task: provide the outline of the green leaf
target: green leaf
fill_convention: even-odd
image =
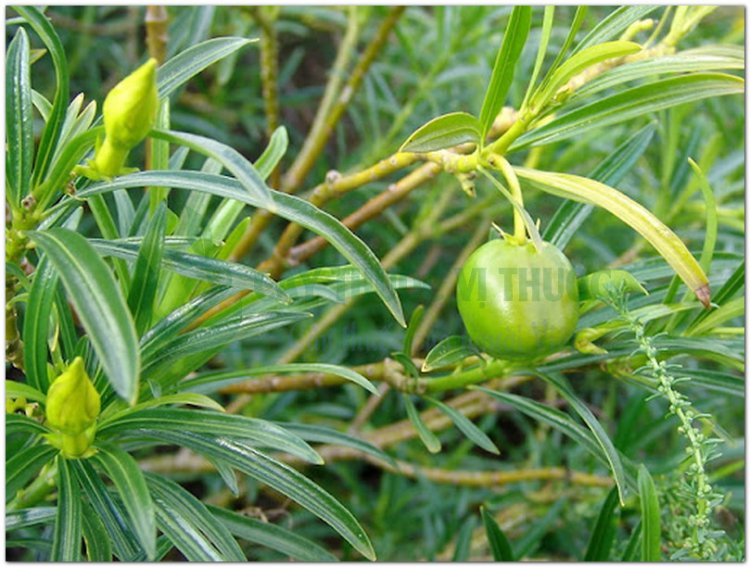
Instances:
[[[644,153],[648,146],[656,129],[655,123],[650,123],[619,146],[600,163],[591,174],[590,178],[610,186],[619,184],[622,180]],[[566,200],[557,210],[547,225],[543,234],[543,239],[553,244],[560,249],[564,249],[583,222],[595,208],[591,205]]]
[[[43,12],[33,6],[14,6],[13,8],[21,17],[25,19],[42,40],[51,57],[55,72],[55,92],[52,106],[39,142],[35,161],[32,185],[38,184],[44,177],[49,167],[52,156],[56,148],[58,139],[69,97],[69,75],[67,62],[64,49],[55,28]]]
[[[47,506],[36,507],[17,510],[6,510],[5,521],[5,527],[6,531],[11,531],[25,528],[41,524],[51,523],[55,519],[57,511],[57,507]]]
[[[112,550],[109,535],[101,519],[86,502],[83,502],[82,527],[84,542],[85,540],[87,558],[89,562],[108,562],[112,561]]]
[[[464,337],[460,336],[451,336],[442,340],[429,351],[422,365],[422,372],[428,372],[437,369],[458,364],[463,360],[475,354],[470,342]]]
[[[96,140],[102,136],[104,132],[103,125],[86,131],[71,139],[59,152],[56,156],[45,180],[35,192],[39,208],[44,207],[65,187],[73,169],[89,151],[95,147]]]
[[[131,403],[135,402],[138,391],[140,356],[135,328],[122,293],[105,263],[81,234],[62,228],[54,228],[41,232],[28,232],[30,239],[41,247],[59,274],[76,311],[109,380],[118,394]]]
[[[177,548],[191,561],[225,561],[242,562],[246,561],[245,555],[224,524],[216,521],[203,503],[185,489],[172,481],[147,472],[145,478],[154,499],[160,526]]]
[[[626,481],[624,468],[617,450],[605,430],[585,403],[577,397],[570,387],[561,376],[551,373],[536,372],[544,381],[552,385],[563,398],[567,401],[569,405],[581,418],[590,430],[607,461],[610,468],[617,487],[621,504],[624,506],[626,494]]]
[[[159,279],[161,262],[164,248],[164,238],[166,227],[166,205],[161,203],[151,219],[137,255],[131,286],[128,296],[128,305],[134,320],[136,331],[139,337],[150,326]]]
[[[559,50],[555,59],[548,70],[548,74],[554,72],[567,54],[577,35],[588,11],[588,6],[583,5],[577,7],[575,13],[564,42]]]
[[[49,430],[43,425],[36,420],[26,416],[26,415],[15,413],[6,413],[5,417],[6,435],[17,433],[25,433],[35,435],[49,433]]]
[[[125,408],[112,414],[108,414],[111,406],[107,408],[107,414],[102,416],[99,423],[100,430],[106,424],[114,421],[122,417],[143,410],[168,405],[189,405],[211,409],[222,413],[225,409],[217,402],[210,398],[201,394],[187,393],[172,394],[164,395],[157,398],[139,403],[134,406]]]
[[[224,261],[196,254],[181,252],[167,248],[163,250],[161,261],[161,267],[190,278],[197,279],[219,285],[227,285],[236,288],[256,290],[260,293],[274,297],[283,302],[288,302],[292,299],[282,290],[274,280],[267,275],[242,264]],[[127,259],[135,259],[139,257],[138,245],[130,242],[91,239],[90,243],[101,254]]]
[[[661,533],[660,510],[656,489],[653,481],[646,467],[641,465],[638,471],[638,484],[641,506],[641,516],[642,536],[641,561],[648,562],[656,562],[661,561]]]
[[[481,134],[479,140],[483,141],[504,103],[514,76],[515,70],[530,30],[532,9],[528,6],[515,6],[512,11],[504,34],[502,44],[497,54],[488,88],[485,95],[480,114]]]
[[[38,401],[44,403],[46,399],[46,395],[35,388],[24,383],[6,379],[5,382],[5,398],[16,398],[23,397],[27,399],[27,401]]]
[[[375,554],[369,539],[356,519],[334,498],[317,485],[295,470],[242,443],[224,438],[215,439],[184,431],[179,433],[160,431],[153,431],[151,436],[188,447],[211,458],[222,459],[228,464],[260,482],[287,496],[326,522],[368,559],[375,560]]]
[[[399,149],[400,152],[425,153],[449,148],[466,143],[480,144],[482,137],[482,126],[476,117],[464,112],[455,112],[436,117],[422,126],[409,136]]]
[[[143,430],[180,431],[184,430],[217,436],[242,439],[252,446],[271,448],[291,454],[311,463],[322,464],[322,459],[307,443],[285,429],[268,421],[236,415],[216,412],[174,408],[150,408],[132,412],[107,421],[97,431],[97,436],[108,436],[114,433],[131,432],[138,433]]]
[[[719,73],[697,73],[678,77],[663,79],[622,91],[599,100],[557,117],[542,126],[535,128],[518,138],[510,147],[509,151],[519,151],[530,147],[554,143],[574,136],[579,137],[585,132],[593,128],[601,129],[647,114],[675,106],[708,98],[744,93],[744,82],[741,78]]]
[[[614,41],[593,46],[579,52],[570,58],[553,72],[543,83],[539,90],[531,99],[530,105],[539,109],[544,108],[547,104],[568,81],[591,66],[606,60],[630,55],[641,50],[640,45],[627,41]]]
[[[500,451],[488,436],[464,415],[456,409],[433,398],[425,396],[426,400],[435,406],[450,419],[463,434],[476,445],[493,454],[499,455]]]
[[[275,208],[272,212],[288,220],[296,223],[320,235],[327,240],[348,260],[355,266],[372,285],[399,324],[406,326],[402,309],[399,299],[385,272],[375,256],[367,246],[337,219],[306,201],[297,197],[274,191]],[[195,172],[182,171],[180,172],[143,172],[121,177],[111,182],[96,184],[78,193],[78,198],[86,198],[92,195],[129,187],[164,186],[208,193],[225,198],[235,199],[252,206],[263,206],[260,201],[242,188],[236,180],[226,177]]]
[[[609,556],[615,536],[616,528],[616,516],[618,501],[618,495],[616,489],[613,488],[609,493],[602,506],[590,538],[584,559],[584,561],[596,561],[605,562],[609,560]]]
[[[423,317],[424,309],[424,305],[418,305],[413,312],[406,330],[404,337],[403,349],[402,351],[408,358],[411,354],[413,341],[414,337]]]
[[[23,488],[29,480],[35,477],[42,467],[51,461],[58,452],[55,448],[45,443],[32,446],[21,449],[12,456],[9,455],[6,462],[5,491],[6,503],[16,496],[17,492]]]
[[[577,45],[571,54],[577,53],[587,48],[615,38],[621,34],[632,24],[637,21],[642,19],[657,8],[657,5],[642,5],[638,6],[623,6],[616,9],[599,22]]]
[[[656,75],[663,75],[683,73],[708,72],[724,70],[736,70],[744,68],[744,59],[741,51],[738,53],[728,50],[723,46],[709,46],[683,51],[678,53],[631,62],[613,68],[608,70],[576,90],[570,100],[580,100],[603,90],[610,89],[626,82],[633,81]]]
[[[488,542],[494,560],[500,562],[511,562],[515,560],[510,542],[496,521],[487,511],[483,505],[480,510]]]
[[[140,547],[125,517],[125,513],[114,501],[103,482],[94,469],[89,460],[76,460],[70,462],[80,486],[87,497],[87,502],[102,521],[114,548],[115,553],[121,561],[134,561]]]
[[[293,363],[289,364],[271,365],[232,371],[219,371],[203,373],[186,379],[180,382],[179,386],[180,390],[188,390],[198,392],[213,392],[230,385],[243,382],[254,376],[258,376],[289,373],[312,372],[335,375],[357,384],[375,395],[381,395],[372,383],[359,373],[349,368],[337,365],[321,363]]]
[[[584,428],[563,412],[530,399],[520,396],[503,392],[494,391],[480,386],[471,386],[470,389],[476,389],[512,406],[532,418],[548,424],[564,434],[580,445],[601,461],[609,466],[609,459],[602,449],[601,444],[590,431]],[[626,460],[625,464],[629,465],[629,469],[625,471],[625,479],[629,486],[634,486],[635,482],[629,470],[631,467]]]
[[[555,6],[545,6],[544,11],[542,30],[541,29],[538,49],[534,66],[523,101],[519,108],[526,108],[529,98],[534,91],[536,80],[543,64],[552,30],[554,19]]]
[[[275,550],[295,560],[305,562],[328,562],[339,561],[336,557],[312,541],[280,526],[253,518],[236,512],[213,506],[208,506],[209,511],[220,521],[238,538]]]
[[[46,392],[48,387],[47,361],[48,357],[48,341],[50,325],[50,317],[59,280],[59,276],[48,259],[42,258],[38,264],[34,274],[32,286],[29,295],[23,327],[24,353],[25,374],[30,386],[42,392]]]
[[[54,526],[52,547],[49,560],[57,562],[76,562],[80,560],[82,512],[80,489],[71,471],[68,461],[59,455],[57,461],[58,472],[57,479],[57,513]]]
[[[171,58],[158,68],[157,77],[157,87],[160,98],[168,96],[191,78],[215,62],[258,40],[235,37],[226,37],[224,38],[214,38],[192,46],[182,51],[176,56]]]
[[[706,273],[710,272],[711,263],[716,244],[718,231],[718,220],[716,199],[712,188],[707,178],[699,166],[692,158],[688,158],[688,162],[699,180],[699,185],[705,201],[706,211],[706,224],[703,249],[700,258],[700,264]]]
[[[621,559],[621,562],[633,562],[637,561],[637,553],[640,541],[641,531],[641,522],[639,520],[632,532],[625,550]]]
[[[33,119],[29,55],[30,51],[28,36],[23,28],[19,28],[14,38],[7,47],[5,77],[6,108],[5,112],[6,136],[6,181],[7,199],[13,209],[20,207],[22,199],[30,193],[32,168],[34,156],[34,142]]]
[[[568,174],[545,172],[523,168],[514,168],[520,177],[532,182],[541,189],[554,195],[580,202],[593,204],[604,208],[627,224],[647,240],[670,265],[704,305],[708,305],[710,294],[707,277],[700,266],[680,238],[647,209],[620,192],[602,183],[582,177]]]
[[[455,541],[454,551],[453,553],[452,562],[467,562],[469,558],[471,549],[471,543],[475,521],[474,517],[469,517],[467,521],[462,523]]]
[[[264,332],[308,318],[310,314],[278,311],[269,313],[241,316],[207,327],[200,328],[178,336],[156,351],[150,349],[143,349],[144,365],[144,371],[152,372],[154,367],[158,364],[173,363],[192,354],[205,352]]]
[[[713,300],[716,305],[723,305],[744,287],[745,279],[745,261],[743,259],[732,274],[715,294]],[[696,318],[688,329],[689,330],[703,321],[711,312],[709,311],[702,311]]]
[[[130,527],[145,551],[148,559],[152,560],[156,553],[156,535],[154,506],[147,486],[138,464],[133,457],[121,449],[111,446],[100,448],[92,458],[97,464],[103,468],[107,476],[111,479],[120,495],[128,515]]]
[[[254,164],[256,170],[264,181],[277,166],[287,151],[288,145],[288,134],[285,126],[279,126],[273,133],[270,138],[268,145],[261,155]]]
[[[384,461],[395,467],[396,463],[394,459],[383,450],[371,443],[328,427],[316,425],[290,422],[278,423],[281,426],[288,431],[309,442],[326,443],[351,448],[363,453]]]
[[[423,421],[410,398],[409,394],[404,394],[401,397],[406,408],[407,414],[418,434],[420,439],[430,453],[438,453],[441,449],[441,444],[438,438],[426,425]]]
[[[262,208],[274,210],[274,200],[269,189],[251,163],[247,160],[236,150],[211,138],[177,131],[153,130],[149,135],[150,137],[187,147],[220,163],[235,177],[246,191],[252,195]]]

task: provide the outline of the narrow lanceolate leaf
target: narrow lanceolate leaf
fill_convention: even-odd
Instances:
[[[641,5],[639,6],[623,6],[618,8],[604,18],[587,34],[573,50],[574,54],[590,46],[592,46],[614,39],[619,36],[633,23],[643,18],[659,7],[656,5]]]
[[[277,525],[225,509],[213,506],[208,506],[209,510],[214,517],[223,523],[232,534],[239,538],[279,552],[297,561],[310,562],[332,562],[339,561],[336,557],[312,541],[301,536],[292,531]]]
[[[542,85],[538,93],[531,98],[531,105],[540,109],[545,106],[564,85],[575,76],[592,66],[606,60],[626,56],[640,51],[641,47],[637,43],[626,41],[614,41],[586,48],[569,59],[553,72],[551,76]]]
[[[253,195],[258,201],[262,207],[274,212],[274,203],[271,192],[251,163],[233,148],[207,137],[182,132],[158,130],[153,130],[150,135],[154,138],[189,147],[192,151],[202,154],[220,163],[238,180],[245,190]]]
[[[448,148],[465,143],[479,144],[482,134],[482,128],[478,119],[470,114],[463,112],[454,112],[434,118],[419,128],[404,142],[399,151],[404,152],[424,153]]]
[[[535,128],[518,138],[510,147],[510,151],[518,151],[533,146],[549,144],[580,135],[593,128],[600,129],[644,115],[675,106],[708,98],[744,93],[744,80],[731,75],[716,73],[697,73],[689,75],[659,80],[623,91],[561,115],[542,126]]]
[[[152,560],[156,553],[156,530],[153,503],[147,486],[142,473],[135,459],[123,450],[112,446],[99,449],[93,458],[103,469],[118,491],[128,513],[130,528],[137,537],[148,558]]]
[[[279,163],[287,151],[288,145],[288,134],[285,126],[279,126],[273,133],[270,138],[268,145],[259,158],[255,161],[254,166],[260,177],[264,180],[267,178]]]
[[[109,535],[101,519],[94,511],[88,503],[83,502],[83,520],[82,524],[84,541],[86,546],[86,556],[90,562],[107,562],[112,561],[112,548]]]
[[[514,561],[514,557],[511,545],[506,536],[494,518],[486,510],[483,505],[481,508],[481,514],[489,546],[495,561],[502,562],[510,562]]]
[[[604,90],[609,89],[626,82],[644,79],[651,76],[684,73],[709,72],[733,69],[735,70],[744,69],[744,55],[741,49],[737,51],[729,50],[724,46],[709,46],[683,51],[678,53],[631,62],[610,69],[576,91],[572,97],[578,100]]]
[[[9,455],[6,463],[5,490],[6,503],[16,496],[17,492],[21,489],[38,473],[41,468],[51,460],[58,451],[51,446],[46,444],[42,444],[21,449],[12,456]]]
[[[198,392],[212,392],[229,385],[245,381],[255,376],[292,373],[312,372],[324,374],[330,374],[341,377],[359,385],[375,395],[380,395],[374,385],[358,372],[343,366],[321,363],[291,363],[293,364],[270,365],[240,370],[210,372],[196,375],[180,382],[179,386],[180,390],[188,390]]]
[[[144,349],[144,370],[154,367],[157,363],[174,362],[184,357],[222,347],[230,343],[256,335],[310,317],[310,314],[278,311],[269,313],[253,314],[236,317],[208,327],[200,328],[175,338],[155,352],[151,349]]]
[[[306,424],[289,422],[279,423],[283,428],[308,442],[325,443],[351,448],[387,462],[395,467],[396,463],[392,457],[376,446],[366,441],[324,426]]]
[[[22,397],[26,398],[27,401],[39,401],[45,403],[46,395],[35,388],[24,383],[6,379],[5,382],[5,397],[17,398]]]
[[[224,37],[211,39],[190,47],[166,62],[158,69],[157,85],[159,97],[168,96],[183,84],[209,66],[242,48],[258,40],[235,37]]]
[[[55,92],[53,102],[38,145],[34,166],[33,181],[34,186],[43,179],[48,169],[51,159],[56,147],[65,112],[69,101],[69,74],[67,61],[62,43],[53,25],[40,9],[30,6],[13,6],[14,10],[27,21],[41,39],[50,55],[54,66],[55,74]]]
[[[584,559],[586,561],[599,561],[604,562],[608,561],[611,548],[614,541],[616,529],[616,516],[618,501],[618,495],[616,490],[612,489],[605,500],[602,506],[590,538]]]
[[[505,31],[500,49],[497,54],[489,84],[482,106],[479,121],[482,127],[480,139],[483,140],[504,103],[514,76],[516,66],[524,47],[530,30],[532,9],[528,6],[517,6],[514,7]]]
[[[42,232],[28,232],[30,239],[43,250],[58,273],[74,306],[108,378],[117,393],[129,402],[134,403],[137,395],[140,366],[140,357],[135,327],[124,297],[107,266],[83,236],[64,228],[55,228]]]
[[[158,284],[160,272],[160,266],[164,248],[164,237],[166,226],[166,206],[162,203],[157,209],[150,221],[148,228],[138,252],[130,290],[128,296],[128,305],[134,319],[136,330],[139,336],[150,326]]]
[[[26,314],[23,328],[25,373],[30,385],[40,391],[46,392],[48,387],[47,361],[49,348],[48,341],[51,312],[59,282],[59,277],[53,266],[48,259],[42,258],[36,269],[26,308]]]
[[[619,184],[645,151],[651,140],[655,131],[655,123],[651,123],[640,130],[619,146],[600,163],[588,177],[611,186]],[[542,238],[561,249],[565,248],[580,226],[593,210],[593,205],[566,200],[557,210],[546,226]]]
[[[402,398],[409,418],[417,432],[422,442],[430,453],[438,453],[441,449],[441,443],[437,436],[429,429],[421,418],[418,412],[408,394],[404,394]]]
[[[372,285],[399,324],[406,326],[402,308],[398,296],[377,258],[367,246],[337,219],[301,198],[274,191],[275,214],[300,225],[320,235],[333,245],[341,254],[355,266]],[[174,172],[144,172],[120,177],[111,182],[96,184],[78,193],[78,197],[82,198],[123,188],[153,186],[164,186],[202,192],[236,200],[252,206],[263,207],[263,202],[243,189],[239,182],[227,177],[196,172],[178,171]]]
[[[466,358],[475,354],[470,343],[465,337],[457,336],[452,336],[444,339],[432,348],[425,358],[422,367],[422,372],[429,372],[436,369],[457,364]]]
[[[500,451],[487,435],[458,410],[433,398],[426,397],[427,401],[434,405],[451,420],[462,433],[470,440],[478,446],[489,452],[498,455]]]
[[[363,529],[351,513],[338,502],[335,498],[297,471],[255,450],[243,443],[223,438],[211,438],[185,431],[179,433],[162,431],[153,431],[150,436],[188,447],[211,458],[222,459],[229,465],[292,499],[327,523],[348,541],[359,552],[369,559],[375,560],[375,554],[370,541]]]
[[[6,99],[6,181],[7,199],[14,209],[20,206],[21,201],[30,191],[34,146],[32,103],[28,36],[23,28],[19,28],[13,40],[7,48],[5,73],[6,77],[5,87]]]
[[[210,282],[216,285],[229,285],[236,288],[253,289],[261,293],[274,297],[283,302],[289,302],[290,298],[278,285],[274,280],[267,275],[242,264],[219,260],[205,256],[167,249],[163,249],[160,261],[163,268],[188,277]],[[133,243],[127,242],[92,239],[91,243],[100,254],[126,259],[135,259],[140,257],[138,246]]]
[[[69,462],[61,456],[58,456],[57,463],[58,468],[57,483],[57,512],[53,534],[52,548],[50,556],[51,561],[60,562],[75,562],[80,560],[82,512],[80,489],[71,471]]]
[[[180,536],[171,540],[182,551],[182,544],[187,544],[187,558],[193,560],[211,560],[241,562],[246,560],[244,553],[223,523],[215,521],[211,513],[204,504],[189,492],[174,482],[147,472],[146,481],[154,497],[159,515],[169,515],[169,525],[176,523],[180,528]]]
[[[642,544],[641,551],[641,561],[650,562],[656,562],[661,561],[661,533],[660,510],[657,493],[653,480],[645,466],[641,465],[638,472],[638,483],[641,505]]]
[[[621,504],[624,506],[626,494],[626,481],[624,468],[617,450],[605,430],[585,403],[578,398],[561,376],[550,373],[546,374],[537,371],[537,375],[550,384],[558,391],[589,428],[600,447],[609,465],[617,487]]]
[[[120,561],[134,561],[140,549],[138,542],[129,526],[124,513],[120,506],[116,504],[107,488],[88,459],[71,461],[71,464],[80,486],[86,495],[88,503],[104,524],[109,538],[113,545],[114,551]]]
[[[515,168],[519,177],[528,180],[541,189],[552,194],[576,201],[595,205],[604,208],[627,224],[647,240],[672,267],[689,288],[693,291],[704,306],[708,307],[710,300],[710,292],[706,275],[698,262],[689,251],[682,240],[648,210],[622,193],[602,183],[582,177],[568,174],[546,172],[524,168]]]
[[[129,413],[107,422],[96,433],[101,436],[117,433],[137,432],[143,430],[157,430],[180,431],[185,430],[217,436],[244,439],[252,446],[270,448],[286,452],[313,464],[323,464],[321,457],[302,439],[280,426],[264,420],[223,413],[172,408],[151,408]]]

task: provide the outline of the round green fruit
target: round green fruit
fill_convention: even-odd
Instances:
[[[486,243],[471,255],[461,270],[457,287],[457,302],[459,311],[470,337],[481,349],[494,357],[513,360],[528,360],[554,352],[569,341],[575,330],[578,319],[578,291],[575,271],[563,253],[550,243],[545,242],[538,251],[530,240],[520,246],[500,238]]]

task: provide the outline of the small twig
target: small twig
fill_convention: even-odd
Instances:
[[[156,59],[159,64],[163,63],[166,57],[166,51],[168,39],[168,16],[166,7],[149,5],[146,8],[145,22],[146,26],[146,42],[148,50],[150,56]]]
[[[260,46],[260,59],[262,90],[265,108],[266,120],[266,133],[269,138],[279,126],[278,79],[278,39],[275,27],[275,21],[279,8],[275,6],[259,6],[252,9],[251,14],[261,29]],[[280,170],[278,166],[270,174],[270,185],[277,188],[280,184]]]

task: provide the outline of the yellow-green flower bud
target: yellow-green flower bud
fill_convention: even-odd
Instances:
[[[158,106],[158,98],[156,82],[156,59],[152,58],[120,82],[108,93],[103,105],[103,115],[106,137],[112,146],[129,150],[142,141],[153,127],[155,123]]]
[[[47,437],[51,443],[59,448],[65,457],[78,457],[84,455],[92,444],[96,428],[96,420],[100,412],[100,397],[86,371],[82,357],[77,357],[67,369],[54,380],[47,393],[46,414],[47,423],[58,434]]]
[[[109,179],[118,175],[122,175],[136,170],[124,166],[131,149],[141,142],[155,125],[158,109],[158,96],[156,80],[156,59],[152,58],[121,81],[108,93],[103,105],[103,117],[105,132],[104,140],[97,143],[94,159],[88,161],[87,165],[75,167],[75,172],[95,180]]]

